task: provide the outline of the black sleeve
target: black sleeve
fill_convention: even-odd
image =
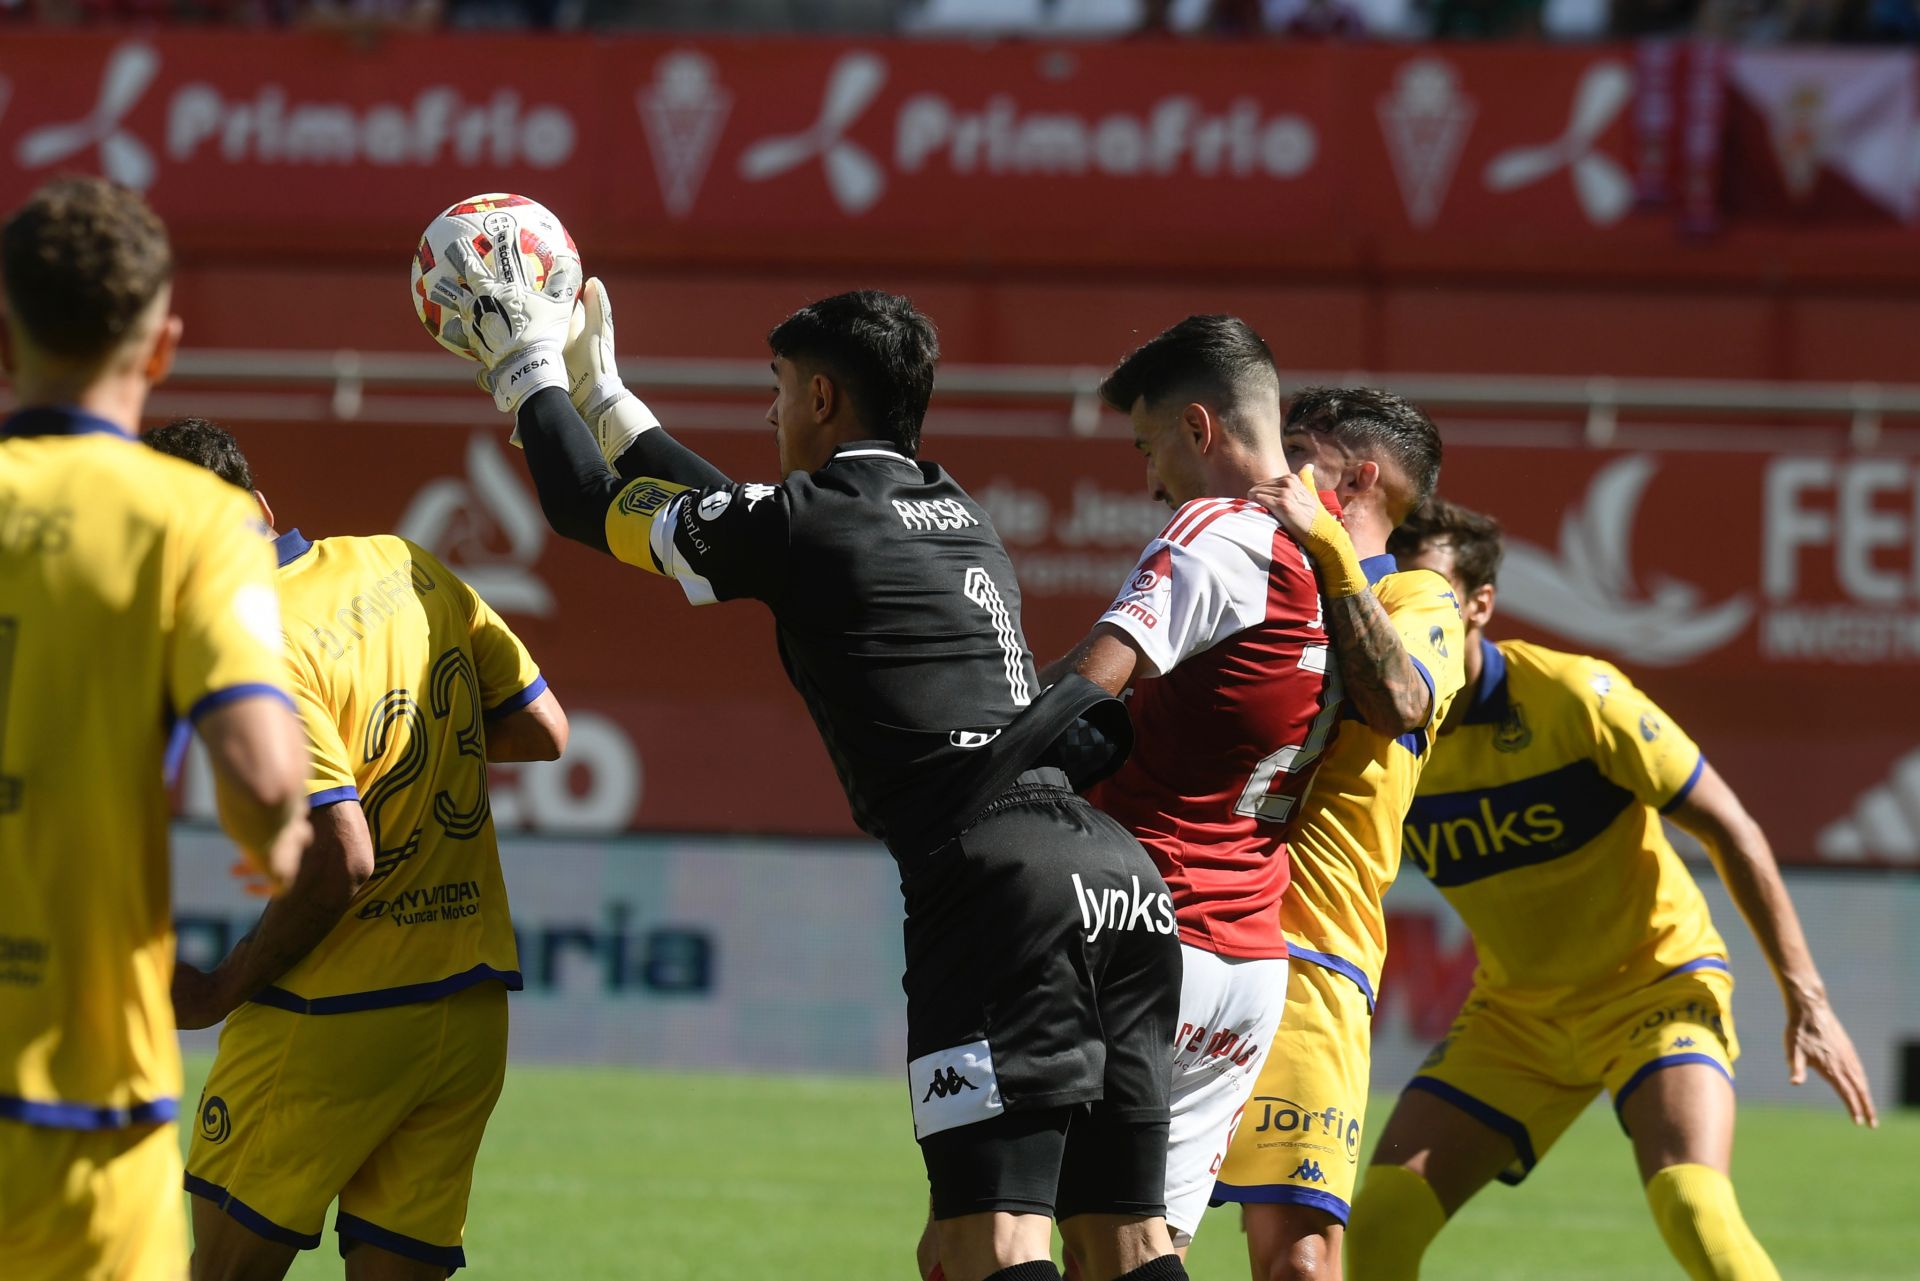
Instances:
[[[520,406],[517,419],[522,446],[546,519],[558,534],[603,552],[610,552],[605,530],[606,511],[626,483],[605,463],[593,434],[562,389],[551,387],[534,392]]]
[[[672,565],[665,567],[698,603],[704,594],[716,600],[755,598],[773,604],[787,582],[794,522],[793,499],[786,486],[727,483],[720,487],[684,492],[665,514],[673,518],[670,535]],[[613,518],[623,545],[627,546],[626,513]]]
[[[641,433],[616,459],[616,469],[625,483],[645,476],[662,479],[702,490],[729,488],[734,483],[722,472],[700,456],[675,440],[661,427]]]

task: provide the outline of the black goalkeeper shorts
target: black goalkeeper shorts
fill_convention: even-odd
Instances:
[[[1025,772],[959,836],[916,864],[904,881],[909,1080],[916,1133],[926,1159],[937,1219],[981,1211],[1157,1213],[1163,1199],[1172,1045],[1180,988],[1181,960],[1171,899],[1150,858],[1128,832],[1073,793],[1058,769]]]

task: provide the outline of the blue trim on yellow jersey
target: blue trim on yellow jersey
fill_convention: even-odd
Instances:
[[[1288,940],[1288,957],[1306,961],[1352,981],[1365,996],[1370,1016],[1374,1011],[1376,1002],[1375,993],[1365,972],[1352,962],[1336,955],[1319,952],[1304,948]]]
[[[314,544],[303,536],[297,527],[279,536],[273,541],[278,567],[284,567],[310,550]]]
[[[1482,673],[1464,718],[1466,724],[1499,724],[1505,720],[1510,710],[1508,683],[1508,665],[1504,653],[1493,643],[1483,637],[1480,642],[1482,658]]]
[[[1658,809],[1662,815],[1670,814],[1684,802],[1698,782],[1703,773],[1706,763],[1703,752],[1698,759],[1687,779],[1673,797]]]
[[[1362,559],[1359,564],[1370,586],[1385,577],[1398,571],[1397,560],[1393,555],[1385,553]]]
[[[1264,1204],[1303,1204],[1322,1210],[1344,1225],[1349,1221],[1350,1207],[1345,1200],[1319,1190],[1288,1184],[1260,1185],[1232,1185],[1217,1181],[1211,1197],[1212,1202],[1226,1202]]]
[[[269,696],[281,702],[291,711],[297,711],[290,697],[283,689],[271,684],[260,682],[249,682],[232,685],[208,693],[200,698],[188,712],[187,720],[194,723],[207,713],[229,703],[246,697]]]
[[[1634,1072],[1615,1094],[1613,1105],[1623,1132],[1629,1133],[1622,1110],[1630,1095],[1652,1074],[1666,1068],[1696,1063],[1709,1065],[1721,1072],[1731,1084],[1735,1078],[1726,1066],[1713,1056],[1695,1051],[1668,1055],[1647,1062]]]
[[[1415,797],[1404,820],[1405,838],[1422,870],[1436,886],[1452,888],[1518,868],[1537,865],[1574,854],[1588,846],[1637,801],[1635,795],[1606,778],[1595,761],[1583,758],[1556,769],[1497,786]],[[1549,823],[1558,829],[1551,837],[1542,834]],[[1538,807],[1549,807],[1544,817],[1533,814]]]
[[[170,725],[168,732],[168,739],[163,759],[163,777],[167,786],[171,787],[177,780],[191,741],[193,730],[191,722],[171,717],[169,712]]]
[[[484,712],[483,718],[491,720],[519,710],[530,704],[548,689],[548,684],[544,676],[537,676],[534,681],[522,690]]]
[[[1435,680],[1428,668],[1415,657],[1409,655],[1409,661],[1426,684],[1429,691],[1430,701],[1430,707],[1429,724],[1432,719],[1432,711],[1437,701],[1435,696],[1436,684]]]
[[[1424,727],[1395,737],[1395,743],[1404,748],[1417,757],[1423,756],[1427,748],[1428,740],[1428,732]]]
[[[1417,1075],[1408,1082],[1406,1089],[1424,1091],[1452,1105],[1508,1139],[1523,1170],[1517,1175],[1503,1170],[1499,1177],[1503,1183],[1518,1184],[1537,1163],[1530,1135],[1523,1122],[1446,1082],[1432,1077]]]
[[[445,1268],[451,1273],[466,1265],[466,1258],[461,1246],[437,1246],[376,1225],[342,1210],[336,1214],[335,1230],[340,1238],[340,1253],[344,1259],[349,1251],[348,1240],[365,1243],[404,1257]]]
[[[276,986],[268,986],[251,999],[255,1003],[297,1014],[325,1015],[356,1012],[436,1000],[486,981],[500,981],[510,992],[523,990],[523,977],[518,970],[503,971],[481,963],[467,971],[434,981],[364,992],[308,999]]]
[[[360,797],[356,785],[344,785],[309,794],[308,801],[310,811],[330,805],[347,801],[358,801]]]
[[[224,1188],[189,1173],[184,1176],[183,1185],[186,1192],[207,1200],[254,1233],[268,1240],[302,1249],[314,1249],[320,1244],[321,1233],[305,1234],[278,1224],[239,1200]]]
[[[178,1113],[177,1099],[169,1097],[146,1101],[123,1108],[57,1101],[31,1100],[14,1096],[0,1096],[0,1118],[48,1128],[79,1130],[111,1130],[175,1120]]]
[[[19,411],[0,424],[0,436],[21,438],[60,435],[110,434],[129,440],[133,439],[132,434],[106,419],[71,406],[36,406]]]
[[[1695,959],[1673,969],[1662,975],[1655,982],[1698,970],[1707,969],[1730,973],[1730,967],[1727,961],[1717,956],[1708,956]]]

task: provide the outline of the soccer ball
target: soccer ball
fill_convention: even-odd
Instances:
[[[415,312],[428,333],[444,348],[468,359],[479,361],[468,340],[458,305],[462,287],[446,252],[455,240],[466,240],[484,263],[504,279],[517,279],[560,300],[572,301],[584,280],[579,252],[570,234],[547,208],[524,196],[490,192],[459,201],[434,218],[420,238],[412,264],[411,291]]]

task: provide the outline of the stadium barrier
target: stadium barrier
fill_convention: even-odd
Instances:
[[[897,1073],[904,1063],[901,910],[895,866],[868,842],[662,836],[605,840],[509,839],[502,850],[527,988],[512,1002],[512,1051],[516,1059],[790,1073]],[[1854,1037],[1883,1105],[1897,1097],[1900,1045],[1920,1039],[1920,948],[1909,925],[1920,916],[1920,878],[1893,873],[1846,875],[1808,871],[1789,874],[1789,886],[1837,1009]],[[1375,1089],[1396,1090],[1445,1031],[1472,978],[1472,942],[1436,892],[1410,868],[1389,894],[1390,953],[1375,1024]],[[1835,1106],[1823,1083],[1792,1089],[1781,1053],[1783,1018],[1776,985],[1720,883],[1701,865],[1695,870],[1729,948],[1735,977],[1741,1097]],[[202,826],[180,826],[175,830],[176,910],[182,959],[208,964],[250,925],[260,907],[230,876],[231,846]],[[212,1031],[183,1034],[189,1047],[211,1049]],[[393,928],[431,928],[426,919]]]

